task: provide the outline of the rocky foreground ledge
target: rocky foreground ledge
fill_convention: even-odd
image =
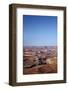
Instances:
[[[26,74],[36,74],[49,73],[57,73],[57,64],[46,64],[44,65],[40,65],[30,68],[24,68],[24,69],[23,73]]]

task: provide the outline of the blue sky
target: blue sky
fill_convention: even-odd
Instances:
[[[57,16],[36,16],[28,15],[24,15],[23,17],[23,21],[24,29],[23,27],[24,31],[23,33],[24,35],[24,46],[56,46],[57,44]]]

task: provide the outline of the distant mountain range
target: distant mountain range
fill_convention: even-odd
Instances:
[[[57,48],[57,46],[24,46],[24,48]]]

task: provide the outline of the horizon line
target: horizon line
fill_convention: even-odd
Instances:
[[[46,45],[42,46],[38,46],[40,47],[51,46],[58,46],[56,45]],[[25,47],[34,47],[32,46],[26,46],[22,45]],[[36,45],[35,44],[35,46],[36,46]]]

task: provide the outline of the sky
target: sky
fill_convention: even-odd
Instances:
[[[38,16],[28,15],[24,15],[23,18],[23,30],[24,42],[24,46],[56,46],[57,44],[57,16]]]

